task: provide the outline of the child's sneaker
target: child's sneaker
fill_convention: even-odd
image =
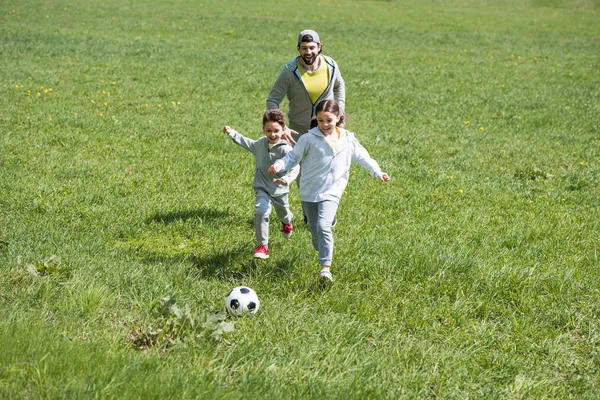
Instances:
[[[320,271],[319,277],[319,281],[323,284],[332,284],[333,282],[333,278],[331,272],[328,270],[324,269]]]
[[[269,256],[269,252],[267,246],[263,244],[260,244],[253,250],[255,259],[256,258],[263,259],[267,259]]]
[[[292,235],[294,229],[291,221],[290,223],[284,224],[282,222],[282,232],[284,237],[286,238],[290,238]]]

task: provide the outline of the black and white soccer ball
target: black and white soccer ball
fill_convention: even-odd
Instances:
[[[232,289],[226,297],[225,302],[226,308],[229,313],[235,316],[254,315],[258,311],[260,304],[259,298],[254,290],[248,287],[240,286]]]

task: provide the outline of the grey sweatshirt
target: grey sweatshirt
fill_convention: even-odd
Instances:
[[[300,178],[300,197],[303,202],[318,202],[328,200],[339,201],[348,183],[349,173],[351,162],[356,162],[369,171],[372,177],[376,177],[382,173],[378,163],[370,157],[368,152],[358,141],[352,132],[345,130],[345,135],[339,140],[343,140],[337,153],[331,147],[318,127],[314,127],[306,134],[301,136],[291,152],[275,163],[282,166],[281,172],[294,167],[300,164],[302,172]]]
[[[272,195],[281,195],[289,192],[289,185],[298,175],[299,171],[299,167],[292,168],[288,171],[281,171],[276,176],[283,179],[289,184],[281,185],[272,181],[276,177],[268,173],[267,170],[275,161],[285,156],[292,148],[287,141],[282,141],[269,149],[268,139],[264,136],[257,140],[253,140],[245,137],[233,129],[229,136],[233,142],[251,152],[255,157],[255,175],[251,186],[256,189],[261,189]]]
[[[335,99],[342,111],[345,107],[345,84],[337,64],[332,58],[322,55],[323,59],[330,70],[328,86],[324,92],[314,104],[313,104],[309,94],[301,78],[297,65],[298,56],[285,65],[275,82],[268,96],[266,103],[267,109],[278,109],[286,94],[289,101],[288,120],[289,127],[301,134],[308,132],[311,120],[315,115],[314,108],[320,101],[328,99]],[[321,68],[326,67],[323,64]]]

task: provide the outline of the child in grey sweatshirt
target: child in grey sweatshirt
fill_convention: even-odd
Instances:
[[[255,173],[252,185],[256,195],[254,222],[257,246],[254,250],[254,257],[264,259],[269,258],[268,240],[271,205],[275,208],[276,214],[282,222],[282,232],[285,238],[291,237],[293,230],[292,219],[293,215],[290,210],[288,199],[289,185],[299,174],[299,165],[274,177],[267,172],[271,164],[285,155],[293,149],[282,137],[285,130],[285,117],[282,111],[276,109],[266,110],[263,116],[263,132],[265,136],[257,140],[247,138],[228,126],[224,127],[223,132],[229,136],[235,143],[251,152],[255,157]]]

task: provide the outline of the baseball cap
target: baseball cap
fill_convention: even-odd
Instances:
[[[298,45],[299,45],[304,41],[302,40],[304,36],[308,36],[312,37],[312,42],[314,42],[320,44],[320,39],[318,33],[313,30],[305,30],[301,31],[298,37]]]

